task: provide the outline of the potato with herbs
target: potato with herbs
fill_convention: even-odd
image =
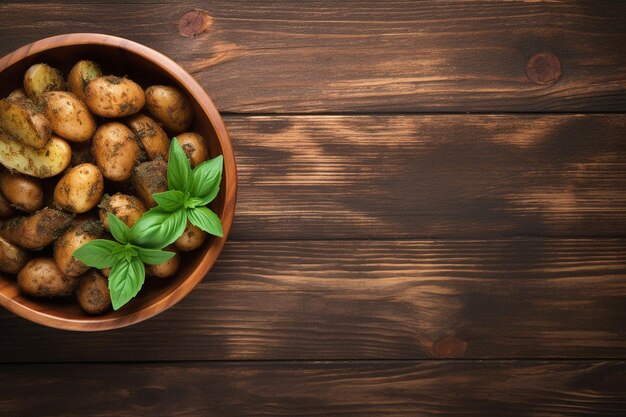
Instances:
[[[140,197],[147,208],[151,208],[157,205],[152,195],[158,193],[168,191],[167,176],[167,163],[160,159],[155,159],[157,160],[141,163],[135,169],[133,175],[133,182],[137,195]]]
[[[2,172],[0,175],[0,190],[5,197],[10,201],[13,206],[21,210],[29,212],[35,212],[43,207],[43,189],[39,182],[32,178],[19,174],[12,174],[8,172]]]
[[[188,130],[193,119],[193,109],[191,104],[183,92],[176,88],[170,86],[157,85],[149,87],[146,91],[146,107],[149,113],[158,121],[172,134],[177,134]]]
[[[69,92],[59,91],[54,91],[42,94],[41,99],[44,114],[49,121],[52,131],[57,135],[67,140],[74,142],[84,142],[91,139],[95,131],[96,125],[94,120],[86,105],[73,94]]]
[[[0,272],[12,274],[17,274],[22,268],[28,260],[29,256],[27,252],[15,245],[0,237]]]
[[[29,98],[30,98],[37,104],[42,94],[49,91],[62,91],[66,90],[66,84],[62,72],[43,63],[39,63],[32,66],[27,70],[24,76],[24,89]]]
[[[181,251],[190,251],[196,249],[202,245],[206,239],[209,234],[188,221],[183,233],[173,244]]]
[[[160,157],[167,161],[169,152],[170,140],[165,132],[155,120],[143,114],[138,114],[128,119],[127,124],[139,139],[141,142],[150,160],[153,160]]]
[[[68,214],[58,210],[47,207],[28,217],[16,217],[11,219],[4,223],[0,229],[0,235],[10,242],[24,248],[34,250],[40,250],[47,246],[60,236],[65,229],[72,223],[72,217]]]
[[[34,105],[27,99],[7,99],[0,100],[0,129],[7,137],[27,146],[37,149],[43,148],[48,142],[51,136],[51,129],[50,124],[46,117],[37,111]]]
[[[190,161],[191,167],[193,168],[205,161],[209,159],[209,152],[208,147],[203,137],[196,133],[188,132],[177,135],[176,138],[183,149],[187,157]]]
[[[27,262],[18,274],[17,278],[17,282],[20,289],[27,294],[37,297],[57,297],[68,296],[72,294],[76,288],[77,284],[77,279],[72,277],[67,277],[60,271],[52,258],[41,257],[33,259]]]
[[[85,219],[80,221],[62,234],[55,242],[53,252],[54,259],[60,271],[65,275],[74,277],[82,274],[88,271],[89,267],[73,256],[74,251],[86,243],[93,240],[101,238],[103,234],[103,229],[101,224],[97,220]]]
[[[145,206],[139,198],[133,196],[120,193],[117,193],[112,196],[105,195],[98,206],[100,208],[99,215],[101,221],[105,229],[109,231],[108,218],[108,214],[110,213],[114,215],[129,227],[132,227],[135,222],[139,219],[146,210]]]
[[[81,60],[74,65],[68,76],[67,82],[69,91],[81,100],[85,102],[85,90],[89,82],[101,76],[102,74],[101,70],[98,64],[92,61],[86,60]]]
[[[94,270],[92,270],[81,276],[77,292],[77,299],[82,309],[89,314],[102,314],[111,308],[111,302],[110,293],[108,287],[108,280],[98,272]]]
[[[71,148],[66,142],[56,136],[52,136],[46,145],[42,149],[37,149],[17,142],[0,132],[0,164],[11,170],[34,177],[43,178],[51,177],[57,175],[67,168],[71,160]]]
[[[60,207],[68,211],[75,213],[83,213],[88,211],[97,205],[102,196],[104,188],[104,182],[103,177],[99,169],[94,164],[84,163],[76,166],[67,171],[57,184],[54,190],[54,201]]]
[[[92,150],[98,167],[106,178],[115,181],[123,181],[130,178],[139,153],[139,147],[133,133],[129,128],[122,124],[117,122],[110,122],[100,126],[97,130],[92,143]]]
[[[85,101],[90,110],[95,114],[103,117],[112,118],[116,118],[125,117],[139,112],[145,104],[145,94],[141,87],[130,79],[113,76],[101,76],[89,82],[85,90]]]
[[[153,276],[159,278],[165,278],[173,276],[178,270],[181,261],[179,251],[175,247],[170,245],[162,250],[169,252],[173,252],[177,253],[173,257],[166,261],[160,264],[154,265],[146,265],[146,275]]]

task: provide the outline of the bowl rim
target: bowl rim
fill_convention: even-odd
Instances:
[[[0,305],[15,314],[33,322],[46,326],[63,330],[86,331],[97,331],[121,328],[144,321],[166,310],[180,301],[206,276],[221,252],[230,232],[234,215],[237,190],[237,176],[236,163],[230,137],[219,113],[213,102],[200,84],[177,63],[165,55],[145,45],[120,37],[96,33],[70,33],[41,39],[21,47],[0,58],[0,74],[6,69],[25,58],[48,50],[66,46],[85,45],[99,45],[118,48],[140,56],[162,68],[180,84],[185,88],[187,94],[193,97],[200,107],[208,117],[222,149],[224,161],[225,200],[220,216],[225,236],[220,238],[214,237],[197,267],[190,273],[188,277],[170,292],[162,294],[151,303],[134,311],[112,317],[104,316],[88,316],[84,319],[63,318],[50,313],[34,309],[14,300],[18,293],[6,295],[0,291]]]

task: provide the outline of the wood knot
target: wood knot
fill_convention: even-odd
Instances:
[[[464,356],[466,352],[467,348],[467,343],[461,340],[453,335],[449,335],[434,343],[433,348],[433,352],[434,356],[442,358],[459,358]]]
[[[213,20],[206,10],[194,9],[184,14],[179,20],[177,25],[180,35],[184,37],[191,37],[196,36],[208,30],[208,29],[212,24]]]
[[[557,81],[561,77],[562,69],[560,60],[553,54],[549,52],[540,52],[531,56],[527,63],[526,70],[527,77],[533,82],[537,84],[544,85],[551,84]]]

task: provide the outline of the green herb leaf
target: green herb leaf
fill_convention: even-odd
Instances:
[[[218,193],[222,176],[223,162],[223,155],[204,162],[196,167],[192,172],[190,190],[189,190],[192,197],[200,198],[200,204],[196,205],[196,207],[205,205],[212,201]]]
[[[168,191],[154,194],[153,193],[153,197],[159,206],[165,210],[165,211],[172,212],[177,210],[183,206],[185,202],[185,195],[183,192],[175,190]]]
[[[74,251],[73,256],[88,266],[101,269],[113,266],[119,259],[114,253],[115,248],[124,247],[116,242],[110,240],[100,239],[96,239],[86,243]]]
[[[132,243],[143,248],[154,249],[161,249],[175,241],[183,232],[185,228],[187,220],[186,210],[180,209],[173,212],[169,212],[157,206],[147,212],[135,223],[131,229],[131,235]]]
[[[155,249],[148,249],[139,247],[135,247],[139,257],[145,264],[153,265],[157,265],[167,261],[173,257],[177,253]]]
[[[191,175],[191,170],[190,163],[182,147],[176,138],[173,138],[171,142],[168,162],[167,167],[168,190],[176,190],[185,192],[189,190],[189,179]]]
[[[198,207],[191,209],[187,209],[187,217],[191,223],[206,232],[219,237],[223,237],[223,229],[219,218],[216,213],[205,207]]]
[[[108,213],[107,220],[108,218],[109,229],[114,238],[119,242],[124,244],[129,242],[129,234],[130,230],[127,225],[123,222],[117,217],[111,213]]]
[[[145,279],[145,268],[143,263],[138,257],[134,257],[129,260],[125,259],[120,260],[113,265],[108,280],[112,304],[114,310],[118,310],[135,296],[141,288]]]

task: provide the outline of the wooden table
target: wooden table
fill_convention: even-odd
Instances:
[[[70,32],[100,32],[126,37],[165,53],[191,72],[213,97],[233,137],[241,184],[231,238],[214,269],[184,301],[154,319],[122,330],[89,334],[63,332],[34,325],[3,311],[0,316],[0,416],[353,416],[502,415],[555,416],[626,415],[626,2],[588,1],[534,2],[288,1],[109,1],[105,4],[54,0],[42,2],[14,1],[0,3],[0,56],[39,38]]]

